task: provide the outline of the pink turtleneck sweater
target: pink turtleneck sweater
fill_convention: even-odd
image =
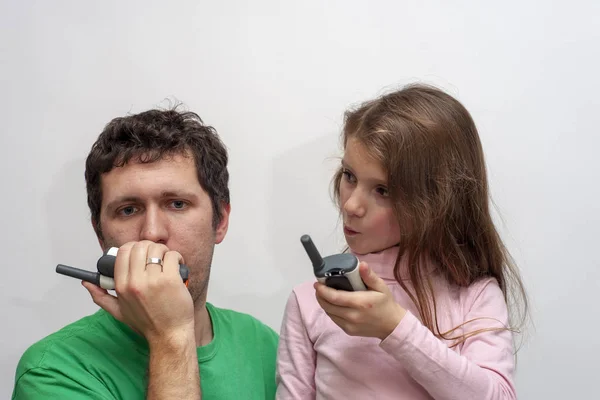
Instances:
[[[460,345],[450,348],[450,342],[436,338],[421,322],[415,305],[393,277],[393,267],[398,251],[397,247],[375,254],[357,255],[361,261],[365,261],[388,285],[396,302],[406,309],[407,313],[391,334],[384,339],[349,336],[332,321],[317,303],[312,281],[295,287],[287,302],[280,337],[277,368],[277,399],[395,399],[477,400],[517,399],[513,382],[514,364],[512,334],[509,330],[487,331],[470,337]],[[440,332],[445,332],[473,319],[478,319],[457,330],[456,334],[468,333],[480,329],[508,326],[507,307],[500,289],[495,279],[483,279],[466,288],[451,286],[433,272],[433,282],[437,304],[437,314]]]

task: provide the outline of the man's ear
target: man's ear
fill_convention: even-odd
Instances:
[[[94,220],[94,218],[91,218],[91,223],[94,230],[96,234],[98,242],[103,252],[106,251],[106,250],[103,237],[99,223]]]
[[[229,218],[231,211],[231,205],[227,203],[223,203],[221,207],[221,219],[215,230],[215,243],[217,244],[221,243],[224,239],[228,230]]]

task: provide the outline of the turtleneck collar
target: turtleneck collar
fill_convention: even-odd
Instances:
[[[350,249],[349,252],[356,256],[361,261],[365,261],[374,272],[385,281],[396,281],[394,274],[394,268],[399,252],[399,246],[395,246],[373,253],[361,254],[354,252]],[[408,258],[405,253],[401,258],[400,263],[400,275],[403,280],[410,280],[408,273]],[[428,262],[426,267],[427,273],[434,273],[436,269],[434,264]]]
[[[361,261],[365,261],[374,272],[380,277],[385,280],[395,280],[394,273],[394,266],[399,253],[399,246],[394,246],[375,253],[360,254],[349,250],[353,254]],[[405,263],[404,256],[401,263]],[[406,268],[401,269],[405,272]]]

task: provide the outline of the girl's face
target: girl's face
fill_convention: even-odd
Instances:
[[[351,250],[356,253],[363,254],[381,251],[400,243],[400,231],[399,224],[394,214],[391,200],[388,195],[387,182],[387,175],[380,163],[370,156],[363,145],[355,139],[350,138],[347,142],[344,156],[342,162],[342,175],[340,185],[340,196],[344,227],[344,235]]]

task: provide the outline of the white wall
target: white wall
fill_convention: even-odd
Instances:
[[[93,269],[100,251],[88,220],[83,173],[85,155],[104,125],[113,117],[163,104],[166,97],[179,99],[219,131],[229,148],[233,215],[229,235],[216,251],[208,299],[218,305],[250,312],[278,330],[284,303],[293,285],[313,277],[298,237],[310,232],[324,253],[338,251],[341,237],[327,187],[336,154],[343,109],[393,86],[418,80],[440,85],[462,100],[477,121],[487,154],[493,194],[503,219],[502,231],[521,266],[531,298],[536,326],[519,356],[518,387],[521,399],[591,398],[597,391],[597,358],[600,353],[598,305],[600,217],[599,110],[600,72],[600,3],[594,0],[553,2],[379,1],[261,1],[257,2],[141,1],[3,1],[0,7],[0,109],[2,138],[0,215],[2,261],[6,276],[0,281],[1,341],[0,398],[11,394],[16,362],[32,342],[97,309],[78,282],[54,273],[57,262]]]

